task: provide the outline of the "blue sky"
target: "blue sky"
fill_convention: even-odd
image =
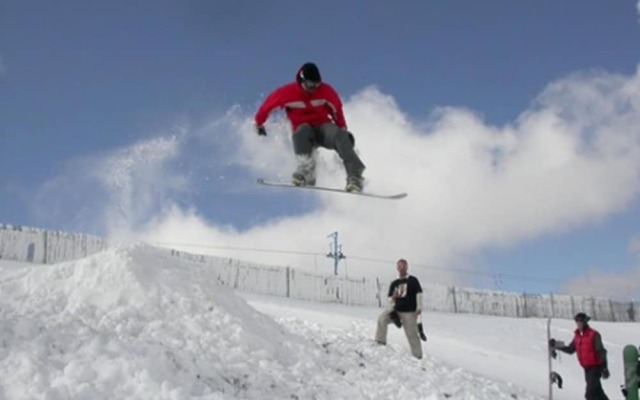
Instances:
[[[347,264],[354,275],[393,273],[393,264],[358,262],[358,257],[392,261],[405,255],[425,278],[519,291],[563,291],[639,295],[628,283],[640,277],[637,247],[640,211],[636,153],[630,152],[619,167],[612,158],[580,157],[591,135],[640,134],[635,126],[640,34],[636,1],[447,1],[412,2],[364,1],[295,2],[291,1],[198,1],[86,2],[7,1],[0,3],[0,221],[13,224],[143,238],[170,243],[216,243],[223,247],[247,247],[323,253],[328,249],[327,233],[344,230],[344,252],[354,256]],[[250,118],[267,92],[292,80],[296,69],[305,61],[315,61],[346,102],[346,119],[356,135],[373,189],[409,191],[405,206],[375,204],[290,192],[267,191],[252,184],[257,176],[285,173],[292,163],[287,128],[279,114],[270,120],[268,139],[258,140],[250,130]],[[527,181],[529,167],[541,164],[534,157],[503,164],[509,179],[475,188],[480,178],[470,173],[481,164],[454,161],[460,149],[484,136],[470,155],[487,146],[507,154],[515,148],[539,149],[530,154],[559,153],[556,140],[566,140],[565,132],[545,142],[546,112],[580,103],[561,124],[578,139],[574,166],[566,154],[556,154],[572,173],[568,182]],[[276,263],[313,264],[313,269],[332,270],[323,258],[271,259],[264,253],[232,252],[212,248],[198,250]],[[575,115],[590,116],[590,107],[621,97],[632,106],[608,111],[592,123]],[[536,202],[516,204],[508,198],[527,190],[547,203],[533,219],[523,208],[534,210]],[[567,191],[562,187],[598,175],[601,186],[585,184]],[[376,243],[358,233],[384,229]],[[324,154],[326,169],[336,176],[335,160]],[[602,131],[610,121],[623,121],[614,133]],[[315,238],[299,243],[300,228]],[[423,219],[413,227],[407,210]],[[380,224],[372,224],[367,215],[381,215]],[[540,133],[540,140],[527,139],[528,132]],[[374,124],[370,112],[384,118]]]

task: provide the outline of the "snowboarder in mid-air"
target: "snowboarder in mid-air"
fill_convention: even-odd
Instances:
[[[364,180],[362,176],[365,166],[354,150],[355,139],[353,135],[348,131],[339,94],[328,84],[323,82],[318,67],[313,63],[306,63],[301,66],[296,75],[296,81],[278,88],[267,97],[255,115],[255,126],[257,134],[261,136],[267,135],[264,125],[271,112],[278,108],[283,108],[292,126],[293,132],[292,138],[294,151],[297,159],[297,168],[292,177],[292,183],[297,186],[314,186],[316,181],[314,150],[319,147],[335,150],[343,161],[347,176],[347,180],[345,190],[349,192],[362,192]]]

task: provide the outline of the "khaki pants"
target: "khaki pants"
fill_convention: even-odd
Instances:
[[[417,325],[417,314],[414,312],[397,312],[399,316],[413,356],[419,359],[422,359],[422,348]],[[391,323],[390,314],[393,311],[389,309],[385,309],[380,315],[378,319],[376,334],[375,339],[378,343],[386,344],[387,337],[388,325]]]

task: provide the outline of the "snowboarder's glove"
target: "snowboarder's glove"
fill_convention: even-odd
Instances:
[[[607,379],[610,377],[610,373],[608,369],[605,367],[602,371],[602,378],[606,380]]]
[[[549,345],[550,356],[554,359],[558,358],[557,357],[557,353],[556,350],[558,348],[558,344],[556,340],[553,338],[552,337],[549,341],[548,345]]]
[[[260,125],[255,125],[256,133],[260,136],[267,136],[266,128],[264,126]]]
[[[418,324],[418,329],[419,335],[422,341],[427,341],[427,338],[424,332],[423,324],[421,323]]]
[[[553,338],[552,337],[549,341],[549,347],[552,349],[560,350],[561,351],[565,351],[566,345],[564,341],[558,341]]]

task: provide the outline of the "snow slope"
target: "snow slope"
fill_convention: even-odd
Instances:
[[[0,261],[0,399],[392,399],[539,399],[546,393],[543,321],[429,313],[425,318],[430,338],[423,361],[411,358],[400,332],[391,326],[389,347],[376,346],[371,339],[379,309],[315,303],[237,293],[216,284],[210,267],[169,257],[166,252],[148,246],[140,245],[109,250],[79,261],[39,266]],[[639,334],[637,324],[601,324],[606,345],[615,350]],[[563,398],[579,398],[583,386],[575,360],[564,360],[569,387]],[[569,336],[570,323],[557,322],[558,336]],[[620,365],[617,359],[612,366],[612,375],[620,377]]]
[[[547,398],[546,319],[522,319],[479,315],[435,313],[431,312],[422,316],[429,342],[423,347],[426,357],[435,360],[439,366],[462,369],[498,382],[508,382],[542,398]],[[345,306],[337,304],[322,304],[244,293],[240,293],[242,297],[259,310],[271,316],[300,319],[320,325],[325,329],[345,330],[364,329],[366,339],[374,336],[377,315],[381,312],[378,308]],[[612,377],[602,383],[610,398],[618,397],[623,380],[622,349],[627,344],[640,345],[640,323],[613,323],[593,322],[593,327],[602,333],[605,346],[609,353],[609,366]],[[554,369],[563,376],[565,386],[562,390],[554,389],[554,400],[584,399],[584,377],[575,357],[560,353],[559,359],[554,362]],[[552,337],[570,342],[576,324],[570,320],[552,320]],[[389,326],[389,342],[396,352],[408,358],[410,354],[403,331]],[[461,398],[485,398],[481,397],[468,397],[466,392]]]

